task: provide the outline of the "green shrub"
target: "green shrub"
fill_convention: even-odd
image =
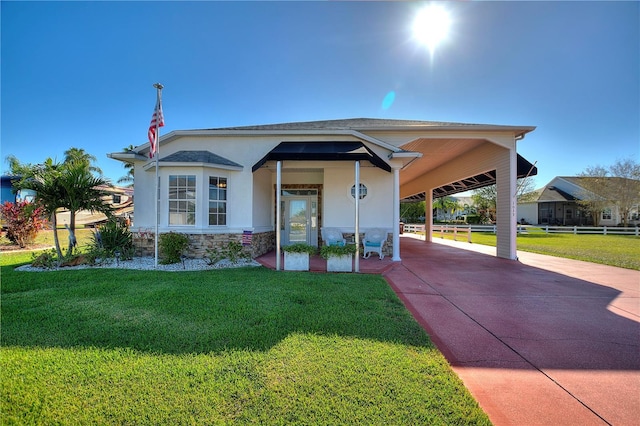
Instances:
[[[469,224],[479,224],[481,221],[481,217],[478,215],[467,215],[466,218],[466,222]]]
[[[132,259],[135,253],[135,249],[133,243],[132,235],[128,228],[115,219],[111,219],[103,225],[99,227],[97,231],[93,234],[88,254],[88,259],[91,263],[95,263],[105,259],[115,257],[116,252],[120,252],[120,260],[128,260]]]
[[[15,203],[6,202],[0,206],[0,215],[7,230],[6,235],[7,239],[23,248],[29,245],[33,244],[38,232],[44,228],[46,220],[43,208],[31,203],[23,201],[19,201]]]
[[[321,248],[320,254],[324,259],[328,259],[329,257],[336,256],[353,255],[356,251],[356,246],[353,244],[348,244],[343,246],[335,245],[326,245]]]
[[[220,248],[212,248],[206,250],[205,260],[207,264],[212,265],[224,259],[228,259],[230,262],[235,263],[240,259],[244,259],[248,260],[251,258],[251,254],[246,250],[242,244],[236,241],[229,241],[226,245]]]
[[[283,251],[291,253],[307,253],[311,256],[317,252],[317,247],[304,243],[297,243],[290,245],[281,247]]]
[[[54,248],[46,251],[40,252],[36,252],[32,253],[32,261],[31,265],[35,267],[50,269],[54,268],[58,265],[56,252]]]
[[[161,260],[160,264],[171,264],[181,262],[181,257],[189,245],[189,240],[187,236],[183,234],[172,232],[160,234],[159,243],[159,248]]]

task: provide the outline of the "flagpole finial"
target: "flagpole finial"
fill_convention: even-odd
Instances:
[[[152,87],[156,87],[155,88],[160,90],[164,88],[164,86],[160,83],[156,83],[152,85],[154,86]]]

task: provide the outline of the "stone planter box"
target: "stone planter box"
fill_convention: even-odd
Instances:
[[[292,271],[309,271],[309,253],[302,253],[288,252],[284,251],[284,269]]]
[[[349,254],[345,255],[339,256],[329,256],[327,259],[327,272],[353,272],[353,266],[352,262],[353,256]]]

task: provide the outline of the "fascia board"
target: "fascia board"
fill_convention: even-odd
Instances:
[[[131,152],[129,153],[107,153],[107,157],[113,159],[125,162],[132,163],[135,161],[144,161],[149,159],[147,157],[135,152]]]
[[[160,161],[159,167],[195,167],[208,168],[221,169],[235,171],[242,171],[243,167],[219,164],[199,162],[166,162]],[[155,161],[153,161],[148,163],[143,166],[143,170],[148,171],[155,170]]]

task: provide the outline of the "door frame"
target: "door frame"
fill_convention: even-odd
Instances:
[[[280,226],[282,238],[281,244],[284,246],[290,244],[289,238],[290,226],[290,202],[296,200],[305,200],[307,204],[306,220],[307,224],[306,244],[314,246],[318,246],[319,213],[320,212],[318,188],[283,188],[281,196],[281,210],[282,214]],[[308,194],[295,194],[299,192],[308,192]]]

